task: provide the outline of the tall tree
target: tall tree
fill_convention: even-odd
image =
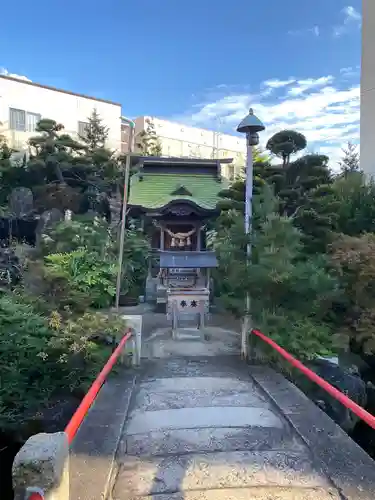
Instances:
[[[156,133],[154,124],[149,118],[146,122],[146,129],[137,134],[135,142],[137,151],[144,156],[162,156],[162,147],[159,139]]]
[[[356,171],[349,172],[344,176],[338,176],[334,181],[332,185],[333,195],[336,203],[337,225],[337,232],[352,236],[359,236],[365,233],[375,233],[375,181],[366,179],[363,173]]]
[[[351,142],[348,142],[347,147],[342,150],[344,154],[342,158],[339,162],[340,170],[341,168],[341,173],[345,176],[350,173],[354,172],[358,172],[360,170],[360,166],[359,153],[356,145]]]
[[[302,134],[293,130],[284,130],[277,133],[270,138],[267,143],[266,148],[273,154],[283,159],[283,167],[285,168],[289,164],[291,155],[296,153],[306,148],[307,142],[305,136]]]
[[[336,288],[336,282],[328,273],[323,259],[319,256],[302,259],[303,245],[301,241],[301,233],[294,225],[293,218],[277,214],[278,201],[272,194],[270,187],[265,186],[254,199],[253,231],[250,238],[252,249],[252,256],[250,264],[246,265],[246,254],[245,250],[248,239],[244,232],[242,215],[237,211],[231,211],[226,215],[231,218],[231,224],[222,225],[219,220],[217,231],[210,240],[218,258],[219,267],[215,272],[216,288],[220,295],[223,306],[240,317],[244,314],[245,296],[247,291],[251,297],[251,313],[254,327],[263,328],[285,347],[300,356],[306,357],[323,351],[331,344],[329,328],[322,324],[321,319],[330,307]]]
[[[44,176],[44,181],[49,182],[57,182],[61,184],[66,184],[66,180],[63,174],[69,171],[73,162],[73,156],[83,150],[84,147],[67,134],[62,133],[64,126],[51,119],[43,119],[38,122],[36,130],[40,135],[29,138],[29,143],[32,149],[29,166],[34,172]]]
[[[84,157],[85,147],[63,131],[64,126],[51,119],[43,119],[38,122],[36,130],[40,134],[29,139],[31,154],[27,166],[31,179],[31,187],[35,195],[36,206],[40,211],[49,208],[57,208],[61,210],[69,209],[76,211],[80,205],[81,194],[87,189],[87,179],[92,167]]]
[[[271,186],[278,200],[278,213],[283,216],[291,217],[294,225],[302,231],[301,237],[304,244],[304,251],[311,254],[324,252],[327,246],[332,240],[337,221],[336,205],[337,201],[333,196],[331,185],[332,180],[328,164],[328,157],[321,155],[306,155],[294,161],[280,165],[273,165],[266,161],[264,162],[258,161],[254,163],[254,183],[253,187],[255,195],[260,192],[265,184]],[[244,212],[245,184],[243,179],[237,179],[230,187],[219,194],[223,199],[217,206],[224,211],[232,209]],[[223,213],[222,222],[225,218]]]
[[[87,148],[90,152],[94,151],[98,149],[104,148],[108,137],[109,129],[103,124],[103,120],[99,115],[96,109],[93,109],[91,116],[88,119],[88,123],[85,129],[85,134],[80,136],[81,141]]]
[[[338,315],[342,315],[339,333],[342,346],[349,345],[355,351],[361,354],[375,354],[375,235],[369,233],[356,237],[340,234],[332,245],[330,255],[332,265],[339,277],[341,286],[344,293],[341,299],[341,303],[338,309]]]

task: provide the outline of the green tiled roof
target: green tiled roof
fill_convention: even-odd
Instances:
[[[219,200],[218,193],[227,187],[227,183],[224,180],[220,183],[213,175],[197,174],[152,174],[144,173],[141,181],[138,174],[134,175],[131,180],[129,203],[131,205],[135,205],[150,209],[156,209],[161,208],[173,200],[189,200],[202,208],[209,210],[215,209],[216,205]],[[190,192],[192,196],[172,194],[177,190]]]

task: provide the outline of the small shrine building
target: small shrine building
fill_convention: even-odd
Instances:
[[[229,185],[221,175],[221,163],[231,163],[232,159],[197,159],[150,157],[141,157],[136,159],[135,172],[131,179],[129,199],[129,218],[139,219],[150,239],[152,251],[146,288],[146,300],[153,300],[170,314],[173,305],[183,312],[192,312],[194,308],[208,310],[210,288],[209,269],[217,266],[215,253],[206,249],[206,223],[218,215],[217,203],[220,199],[218,194]]]

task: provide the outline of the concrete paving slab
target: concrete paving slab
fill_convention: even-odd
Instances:
[[[229,377],[195,377],[184,377],[162,378],[147,382],[142,382],[139,387],[143,390],[150,392],[175,391],[182,391],[202,389],[208,391],[214,391],[223,390],[236,392],[240,391],[242,392],[247,391],[256,394],[261,394],[261,392],[253,383],[250,379],[246,381],[242,381]]]
[[[227,344],[225,341],[209,341],[205,342],[197,340],[198,341],[185,341],[177,344],[175,340],[169,339],[171,340],[159,341],[147,346],[148,348],[148,356],[155,358],[165,358],[173,356],[190,357],[206,355],[204,356],[214,356],[224,353],[234,355],[239,355],[241,349],[236,345],[232,346]]]
[[[257,393],[252,391],[218,390],[192,389],[184,391],[179,390],[161,391],[149,391],[141,386],[140,390],[135,397],[133,403],[137,411],[150,411],[172,409],[178,409],[188,407],[198,407],[211,406],[215,407],[232,406],[249,406],[270,408],[270,403],[266,399]]]
[[[160,431],[154,431],[144,434],[138,434],[130,436],[123,436],[119,449],[119,460],[123,460],[126,454],[131,455],[145,455],[150,456],[189,453],[222,451],[259,450],[280,450],[301,451],[306,449],[302,441],[287,428],[267,427],[233,428],[217,428],[212,427],[201,429],[176,429]]]
[[[321,472],[314,469],[309,455],[302,453],[280,452],[271,451],[263,452],[240,451],[219,453],[182,455],[178,456],[143,458],[129,456],[120,468],[113,496],[119,498],[120,492],[126,492],[131,497],[137,495],[142,496],[183,491],[253,487],[268,487],[331,488],[330,484]]]
[[[202,356],[191,358],[177,358],[149,360],[143,364],[143,371],[140,381],[150,381],[162,378],[191,377],[210,377],[229,378],[254,383],[249,373],[248,366],[244,363],[240,363],[237,356],[219,355],[214,357],[208,357]]]
[[[293,428],[301,437],[311,450],[315,461],[321,464],[328,476],[346,500],[373,500],[375,496],[375,461],[362,449],[327,415],[298,389],[281,375],[268,367],[260,366],[250,367],[252,375],[268,396],[272,399]]]
[[[186,429],[216,427],[249,427],[253,426],[266,427],[284,427],[281,419],[268,409],[252,407],[221,407],[219,412],[216,407],[209,407],[187,408],[157,411],[137,412],[133,412],[127,424],[126,433],[128,435],[143,433],[165,429]]]
[[[255,488],[240,488],[220,489],[201,491],[175,492],[177,493],[161,494],[156,496],[138,497],[127,497],[127,500],[195,500],[343,500],[336,491],[323,488],[277,488],[257,487]],[[121,496],[112,498],[112,500],[121,500],[125,497]]]

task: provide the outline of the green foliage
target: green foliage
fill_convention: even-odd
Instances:
[[[161,156],[162,152],[162,147],[159,139],[156,133],[154,123],[147,119],[145,129],[137,135],[135,139],[137,152],[144,156]]]
[[[328,265],[323,257],[303,259],[303,245],[300,231],[293,225],[293,219],[276,213],[278,203],[268,187],[254,200],[254,217],[253,232],[249,241],[252,249],[252,256],[250,264],[246,265],[246,250],[247,238],[244,233],[242,214],[232,211],[228,214],[231,218],[232,224],[220,225],[212,242],[218,256],[219,266],[215,277],[223,305],[229,310],[239,316],[244,314],[244,296],[247,291],[251,297],[251,313],[255,325],[264,325],[268,317],[274,323],[280,318],[281,332],[286,324],[289,331],[281,340],[281,345],[290,348],[292,352],[302,357],[311,356],[318,351],[314,350],[319,343],[321,351],[332,348],[329,328],[319,326],[338,293],[338,282],[328,273]],[[308,350],[302,338],[294,343],[290,342],[289,335],[294,336],[294,327],[301,338],[301,322],[303,318],[312,324],[316,323],[316,337],[309,340],[312,351]],[[315,332],[312,326],[309,331]],[[327,340],[321,343],[322,337]]]
[[[76,216],[72,220],[62,221],[52,227],[43,239],[42,246],[42,251],[45,256],[51,253],[64,253],[84,248],[102,254],[106,254],[110,253],[114,255],[116,251],[116,244],[107,223],[102,219],[96,217]]]
[[[117,272],[118,253],[119,249],[117,240],[113,236],[106,222],[97,218],[92,219],[81,217],[68,221],[64,221],[56,225],[43,239],[42,251],[45,258],[45,265],[41,266],[44,279],[45,292],[58,310],[68,306],[75,310],[87,307],[108,307],[113,301]],[[125,232],[123,264],[122,292],[139,295],[144,286],[148,268],[149,244],[142,230],[130,229]]]
[[[344,154],[343,157],[339,162],[341,173],[344,177],[348,174],[355,172],[360,172],[360,166],[359,155],[358,150],[356,145],[350,142],[348,142],[346,149],[342,149]]]
[[[289,163],[291,155],[296,153],[306,148],[307,144],[305,136],[302,134],[293,130],[284,130],[273,135],[268,141],[266,147],[271,153],[283,159],[283,167],[286,167]]]
[[[90,305],[93,307],[108,307],[112,302],[115,295],[115,283],[117,272],[117,267],[113,260],[101,257],[99,254],[85,249],[79,249],[68,253],[51,254],[46,257],[45,279],[50,282],[60,282],[69,284],[71,292],[74,296],[78,293],[90,299]]]
[[[72,166],[75,162],[74,155],[83,149],[83,146],[66,134],[62,133],[64,126],[51,119],[41,119],[37,125],[36,130],[40,135],[30,138],[29,143],[33,153],[28,164],[29,169],[33,171],[38,184],[40,184],[44,181],[65,184],[66,180],[63,174],[68,174]]]
[[[357,236],[367,232],[375,232],[375,184],[373,180],[367,180],[363,174],[359,172],[349,172],[344,176],[340,176],[336,178],[332,185],[332,192],[335,203],[335,209],[337,216],[337,232],[347,234],[353,236]]]
[[[26,424],[28,420],[36,419],[51,402],[71,393],[79,395],[88,388],[110,354],[110,348],[99,344],[92,339],[96,333],[105,333],[118,337],[121,330],[125,330],[125,323],[118,318],[110,318],[90,313],[77,320],[72,317],[65,321],[59,316],[55,314],[48,318],[42,316],[36,312],[30,304],[24,303],[20,295],[7,294],[0,296],[0,424],[1,430],[21,430],[21,426]]]
[[[253,189],[254,195],[261,193],[266,185],[271,186],[278,200],[278,207],[276,211],[281,215],[291,216],[295,227],[302,231],[301,237],[304,244],[304,252],[309,254],[324,253],[334,237],[337,221],[337,201],[331,185],[332,180],[328,165],[328,158],[323,155],[314,155],[304,156],[283,166],[279,165],[272,165],[266,161],[254,163]],[[218,203],[218,208],[222,210],[221,220],[224,224],[225,214],[228,210],[234,209],[244,213],[245,187],[245,180],[240,178],[235,180],[228,189],[222,191],[219,196],[224,199]]]
[[[104,149],[106,141],[108,137],[109,129],[104,124],[96,109],[93,109],[91,116],[88,119],[88,123],[85,129],[85,134],[80,137],[81,142],[86,146],[88,150],[92,152],[98,149]]]
[[[337,348],[332,328],[322,322],[317,322],[313,317],[300,314],[295,312],[286,314],[282,307],[275,310],[263,310],[258,320],[257,327],[264,332],[290,353],[294,353],[299,358],[308,359],[312,359],[319,355],[323,356],[332,355]],[[280,357],[276,355],[277,362],[280,362]],[[272,349],[270,354],[275,354]]]
[[[346,347],[351,346],[363,353],[369,354],[375,352],[375,234],[364,234],[359,237],[353,237],[345,235],[340,235],[330,248],[331,252],[330,256],[332,265],[340,280],[341,287],[344,292],[338,305],[338,311],[339,327],[338,332],[342,345]]]

